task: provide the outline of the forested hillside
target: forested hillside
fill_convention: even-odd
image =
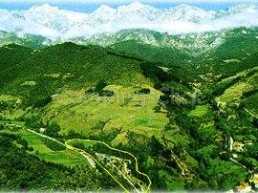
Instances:
[[[197,35],[173,36],[141,30],[135,32],[153,37],[156,41],[148,42],[138,37],[128,40],[126,31],[116,39],[110,40],[111,44],[105,44],[92,39],[91,44],[81,45],[69,42],[43,47],[25,47],[13,44],[0,47],[0,190],[82,190],[80,191],[114,189],[127,191],[134,190],[144,191],[157,190],[226,190],[250,188],[254,190],[257,186],[258,161],[258,49],[257,28],[239,28],[218,33],[205,33],[201,35],[203,41],[195,41]]]

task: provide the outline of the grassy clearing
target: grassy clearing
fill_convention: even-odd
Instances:
[[[137,92],[143,88],[141,87],[126,87],[114,85],[110,85],[105,88],[105,90],[114,91],[114,95],[110,97],[104,96],[100,96],[97,94],[86,94],[82,91],[66,91],[55,97],[52,103],[48,106],[46,115],[44,119],[46,121],[55,121],[61,128],[61,133],[65,135],[72,131],[86,137],[91,136],[96,136],[100,131],[111,132],[115,131],[124,132],[133,132],[141,135],[148,136],[157,135],[165,127],[168,122],[168,119],[166,115],[166,111],[163,109],[157,112],[154,109],[158,104],[161,93],[153,88],[147,87],[151,90],[149,94],[140,94]],[[125,136],[116,138],[116,143],[120,143],[119,138],[125,142],[126,140]]]
[[[194,110],[190,111],[191,112],[187,115],[190,117],[195,118],[201,118],[205,116],[209,113],[211,112],[210,107],[207,105],[198,105],[200,106],[196,106]]]
[[[242,83],[238,83],[234,85],[225,91],[223,95],[218,98],[218,100],[223,102],[226,103],[234,102],[235,100],[235,102],[239,101],[244,92],[245,92],[252,89],[253,88],[252,85],[251,85],[247,83],[241,82]]]
[[[0,111],[0,117],[1,117],[6,120],[11,120],[13,121],[21,119],[26,113],[26,111],[22,109],[9,109],[11,110],[6,110]]]
[[[251,76],[256,73],[258,72],[258,67],[256,66],[250,69],[245,70],[236,74],[236,75],[228,77],[223,79],[217,83],[215,85],[213,89],[213,94],[217,96],[221,95],[226,89],[232,86],[238,82],[242,81],[241,80]]]
[[[40,136],[25,130],[21,130],[19,133],[21,136],[28,144],[33,150],[33,154],[34,154],[44,161],[52,163],[59,164],[72,167],[77,165],[85,164],[85,159],[78,153],[68,150],[64,147],[60,147],[60,145],[56,143],[55,145],[58,150],[54,150],[50,148],[53,147],[53,144],[51,146],[50,143],[53,143],[46,139]]]
[[[0,102],[15,102],[20,98],[11,95],[0,95]]]
[[[226,89],[222,95],[216,98],[217,103],[220,104],[221,107],[227,106],[229,104],[236,103],[234,104],[239,104],[244,94],[254,90],[258,88],[258,73],[255,73],[255,74],[245,79],[238,82],[227,89]]]

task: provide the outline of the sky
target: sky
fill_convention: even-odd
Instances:
[[[65,3],[69,2],[72,3],[86,3],[90,4],[95,3],[101,3],[114,4],[129,3],[134,1],[136,0],[0,0],[0,2],[4,2],[21,3],[23,2],[24,3],[28,2],[33,3],[40,2]],[[154,3],[152,2],[163,3],[187,2],[191,3],[198,2],[214,2],[212,3],[221,2],[228,3],[228,2],[232,3],[233,2],[257,2],[257,0],[139,0],[137,1],[145,2]]]
[[[116,7],[123,4],[128,4],[136,0],[0,0],[0,9],[16,10],[27,9],[36,4],[40,4],[47,3],[58,7],[64,9],[83,12],[89,12],[93,11],[98,8],[100,4],[106,4],[113,7]],[[258,5],[258,0],[138,0],[138,1],[149,4],[153,5],[159,8],[166,8],[173,7],[181,3],[185,3],[197,6],[202,8],[211,10],[226,9],[231,6],[236,4],[243,3],[257,3]]]

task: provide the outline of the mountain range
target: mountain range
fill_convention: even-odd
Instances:
[[[232,7],[227,10],[206,10],[186,4],[182,4],[172,8],[162,9],[156,8],[149,5],[138,2],[134,2],[128,5],[119,6],[118,8],[113,8],[106,5],[101,5],[98,9],[91,13],[77,12],[65,10],[46,4],[36,5],[27,10],[15,11],[0,10],[0,30],[2,31],[15,33],[18,37],[22,37],[28,34],[33,35],[39,35],[44,37],[53,41],[67,41],[74,38],[88,38],[94,35],[105,33],[115,33],[122,30],[129,29],[146,29],[171,34],[214,31],[231,28],[240,27],[249,27],[258,25],[258,7],[254,4],[242,4]]]

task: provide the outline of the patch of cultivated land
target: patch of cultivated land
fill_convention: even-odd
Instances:
[[[85,164],[85,159],[76,152],[69,150],[64,146],[58,143],[52,141],[34,133],[27,130],[20,130],[19,133],[22,138],[26,140],[29,146],[33,149],[32,153],[39,157],[41,159],[47,162],[59,164],[72,167],[72,166],[76,166]]]
[[[107,132],[112,132],[117,130],[120,134],[114,139],[114,144],[125,143],[129,139],[122,133],[131,132],[148,137],[159,134],[165,127],[168,122],[168,118],[164,109],[157,111],[155,109],[158,105],[159,99],[161,95],[161,92],[150,87],[146,87],[149,93],[143,93],[141,92],[144,87],[126,87],[115,85],[110,85],[105,87],[103,91],[111,92],[113,96],[101,96],[101,94],[95,93],[88,93],[82,90],[80,91],[66,90],[55,97],[53,101],[48,105],[44,119],[46,121],[55,121],[61,128],[61,133],[66,135],[70,132],[81,134],[83,136],[96,136],[103,131]]]
[[[224,93],[216,98],[217,103],[222,107],[224,107],[231,104],[238,104],[239,106],[242,97],[244,94],[252,91],[257,89],[258,85],[258,73],[256,73],[249,77],[247,77],[237,82],[225,90]]]

